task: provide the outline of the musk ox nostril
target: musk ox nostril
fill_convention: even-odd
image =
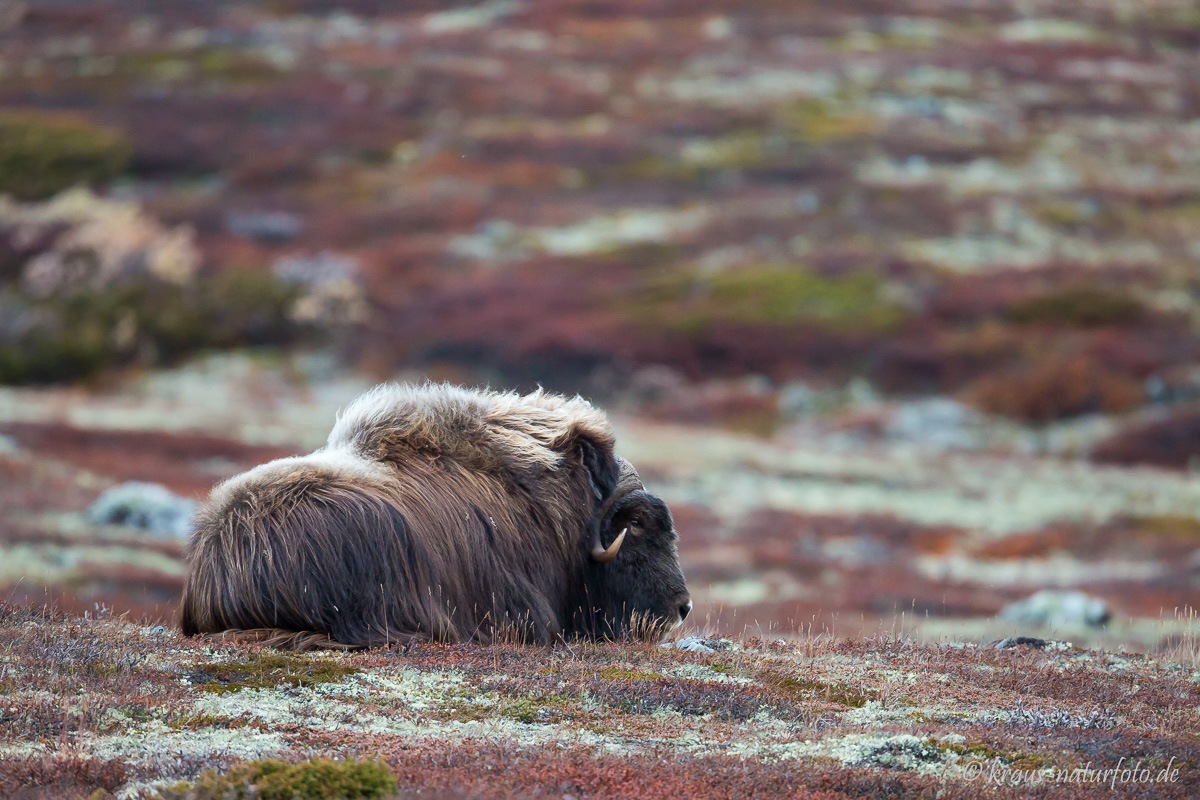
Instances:
[[[693,607],[692,601],[689,599],[679,607],[680,623],[686,619]]]

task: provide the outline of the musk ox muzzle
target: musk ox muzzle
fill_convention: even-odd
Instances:
[[[604,414],[582,399],[537,392],[527,395],[470,390],[442,384],[388,385],[364,393],[339,416],[325,446],[310,455],[265,463],[218,486],[197,513],[189,541],[180,627],[186,635],[211,634],[300,649],[318,647],[361,648],[422,639],[449,641],[508,639],[543,643],[570,637],[658,637],[685,619],[692,606],[676,552],[677,536],[669,509],[660,498],[647,491],[633,466],[615,455],[613,434]]]

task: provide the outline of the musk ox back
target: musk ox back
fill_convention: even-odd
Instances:
[[[489,641],[499,635],[544,643],[560,637],[658,636],[684,618],[691,607],[675,550],[676,535],[667,505],[645,490],[633,466],[614,455],[613,434],[603,414],[584,400],[537,392],[525,396],[431,385],[383,385],[361,396],[340,415],[324,447],[309,455],[269,462],[220,484],[197,513],[189,542],[181,624],[184,634],[223,634],[284,647],[367,647],[415,639]]]

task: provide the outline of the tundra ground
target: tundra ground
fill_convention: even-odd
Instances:
[[[1054,642],[1010,647],[917,644],[903,638],[838,639],[820,635],[793,642],[708,640],[713,652],[690,652],[649,643],[579,644],[551,648],[424,644],[348,654],[295,654],[184,639],[167,628],[145,627],[120,619],[91,619],[7,605],[0,608],[0,789],[6,797],[149,797],[209,770],[224,771],[242,761],[272,758],[294,763],[314,756],[382,758],[396,776],[400,796],[470,797],[1022,797],[1111,796],[1100,770],[1141,767],[1115,778],[1121,797],[1191,797],[1200,774],[1197,671],[1190,665],[1142,656],[1089,651]]]

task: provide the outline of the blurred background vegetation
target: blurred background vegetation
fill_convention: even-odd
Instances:
[[[684,555],[715,611],[782,599],[760,616],[784,627],[842,612],[883,619],[905,610],[948,619],[985,619],[1040,587],[1089,591],[1131,619],[1157,619],[1200,593],[1200,503],[1191,480],[1200,452],[1200,17],[1189,1],[850,2],[421,2],[67,3],[33,0],[0,8],[0,371],[0,427],[10,459],[57,459],[83,474],[25,481],[6,496],[27,522],[0,522],[14,564],[2,581],[35,575],[69,600],[150,591],[136,609],[170,609],[176,577],[89,565],[52,569],[46,537],[98,535],[53,514],[81,512],[108,483],[156,478],[189,495],[259,458],[305,448],[344,395],[378,379],[423,377],[587,393],[640,433],[686,427],[713,447],[685,454],[667,440],[644,457],[695,536]],[[984,522],[973,515],[993,490],[1015,497],[1022,523]],[[293,432],[263,430],[258,406],[295,409]],[[731,475],[760,477],[740,494],[719,495]],[[748,435],[757,465],[732,457],[740,443]],[[735,546],[736,567],[713,555]],[[884,587],[882,570],[909,577]],[[935,511],[912,511],[904,492]]]

